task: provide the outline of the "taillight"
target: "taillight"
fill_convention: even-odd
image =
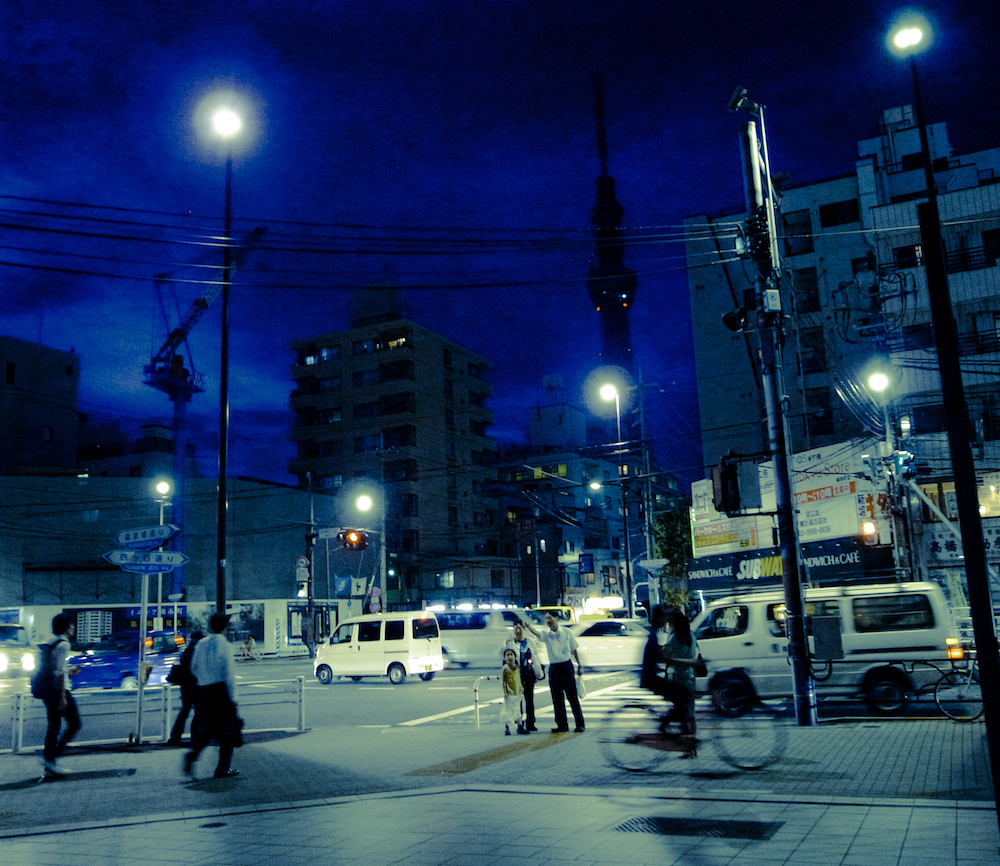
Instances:
[[[965,655],[964,650],[958,638],[945,638],[947,658],[952,661],[959,661],[964,659]]]

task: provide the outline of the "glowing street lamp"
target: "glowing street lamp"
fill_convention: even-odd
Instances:
[[[607,383],[600,388],[600,397],[607,402],[613,400],[615,404],[619,458],[619,475],[621,487],[621,494],[623,529],[623,538],[625,566],[625,589],[627,614],[631,618],[634,614],[631,572],[629,531],[628,520],[628,509],[625,485],[625,475],[624,450],[621,426],[620,397],[617,387],[613,384]]]
[[[242,127],[242,122],[238,114],[230,108],[223,107],[216,110],[212,116],[212,126],[215,132],[227,145],[224,216],[222,308],[220,364],[220,421],[218,471],[217,542],[216,592],[218,612],[225,613],[226,607],[227,527],[228,491],[228,433],[229,411],[228,393],[229,379],[229,292],[232,274],[232,244],[231,233],[232,211],[232,140]]]
[[[385,496],[384,489],[379,498],[379,557],[378,574],[374,582],[373,589],[378,587],[378,592],[370,593],[369,612],[377,613],[387,601],[385,594],[387,586],[386,573],[387,554],[386,533],[386,517]],[[369,494],[360,494],[354,503],[359,511],[367,513],[375,507],[375,502]]]
[[[929,46],[933,31],[926,25],[909,18],[899,23],[892,35],[890,50],[909,59],[914,91],[915,119],[918,125],[928,201],[917,206],[932,324],[941,382],[947,432],[965,560],[965,571],[979,662],[986,721],[986,735],[994,788],[1000,787],[1000,655],[993,617],[981,516],[979,510],[976,469],[971,447],[972,429],[963,383],[957,331],[945,264],[940,214],[934,180],[916,61],[916,52]]]

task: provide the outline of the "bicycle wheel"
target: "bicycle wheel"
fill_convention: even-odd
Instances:
[[[976,673],[967,671],[954,670],[945,674],[935,686],[934,697],[936,704],[946,715],[954,720],[964,722],[972,721],[980,717],[985,712],[980,681]]]
[[[750,770],[766,768],[782,758],[787,744],[788,732],[787,723],[778,712],[764,704],[757,704],[730,715],[715,715],[697,723],[709,729],[711,741],[719,757],[726,763],[736,768]]]
[[[663,739],[660,727],[661,715],[667,705],[660,707],[651,704],[635,702],[625,704],[607,713],[599,737],[599,743],[607,763],[630,772],[655,772],[670,754],[656,747]]]

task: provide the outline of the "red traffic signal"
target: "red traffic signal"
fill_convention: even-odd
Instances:
[[[339,541],[345,549],[354,550],[364,550],[367,546],[368,541],[367,536],[364,532],[356,530],[341,531],[337,537]]]

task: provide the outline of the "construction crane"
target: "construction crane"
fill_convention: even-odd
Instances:
[[[200,374],[195,372],[187,337],[205,312],[222,292],[225,275],[221,268],[200,297],[195,300],[176,328],[170,330],[164,343],[144,368],[145,383],[167,394],[173,405],[173,469],[175,496],[173,500],[172,523],[183,530],[186,471],[186,408],[193,395],[204,391]],[[258,227],[248,234],[241,245],[232,250],[230,276],[243,262],[248,254],[259,245],[266,231],[266,227]],[[171,574],[171,597],[180,596],[184,593],[183,571],[176,568]],[[153,281],[162,307],[163,286],[171,281],[172,274],[158,274]],[[174,550],[183,551],[183,532],[174,537]],[[178,351],[183,344],[186,350],[191,369],[185,368],[183,355]]]

